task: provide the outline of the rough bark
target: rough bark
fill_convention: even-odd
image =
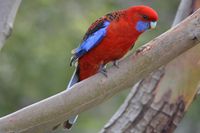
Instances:
[[[172,92],[170,91],[164,95],[163,94],[162,100],[159,100],[159,102],[155,102],[155,95],[157,94],[152,94],[155,92],[159,82],[163,75],[163,70],[161,69],[155,73],[151,74],[148,78],[146,78],[137,84],[135,87],[130,93],[128,97],[117,113],[115,114],[111,120],[104,128],[101,132],[104,133],[145,133],[162,133],[166,133],[173,131],[176,127],[179,122],[185,107],[185,105],[183,97],[179,97],[177,100],[177,103],[171,104],[170,105],[168,101],[170,97]]]
[[[149,133],[155,132],[156,133],[165,132],[169,133],[173,132],[182,118],[184,114],[188,107],[195,97],[199,88],[198,88],[200,81],[200,72],[199,68],[200,64],[200,53],[199,55],[200,48],[200,44],[199,44],[173,60],[164,67],[161,68],[134,86],[131,92],[121,107],[101,131],[103,133],[123,132],[140,133],[146,132]],[[173,24],[174,25],[181,21],[189,15],[193,11],[193,7],[197,1],[197,0],[190,1],[186,0],[182,0],[177,13],[175,20]]]
[[[17,11],[19,6],[21,2],[21,0],[0,0],[0,51],[1,49],[5,43],[5,40],[10,36],[12,31],[13,25]]]
[[[29,106],[16,112],[1,118],[0,119],[0,132],[6,133],[9,132],[17,132],[40,133],[48,132],[52,130],[54,126],[65,121],[69,116],[77,114],[85,110],[93,107],[109,98],[114,95],[120,91],[130,87],[146,76],[152,71],[157,69],[161,66],[164,65],[182,53],[191,48],[199,43],[200,35],[200,9],[191,16],[183,22],[160,36],[156,38],[143,47],[140,51],[135,54],[128,57],[120,62],[119,66],[120,68],[118,69],[114,67],[108,69],[108,77],[106,78],[101,74],[97,74],[92,77],[85,80],[73,86],[69,91],[65,91],[58,94],[49,98]],[[182,97],[180,97],[180,101],[182,101]]]

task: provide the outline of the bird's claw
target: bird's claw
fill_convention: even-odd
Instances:
[[[102,74],[106,77],[108,77],[106,69],[105,71],[103,70],[101,70],[100,73]]]
[[[106,77],[108,77],[107,73],[106,66],[102,65],[99,70],[99,72],[105,76]]]
[[[119,62],[115,60],[114,62],[113,60],[113,66],[114,66],[119,69]]]

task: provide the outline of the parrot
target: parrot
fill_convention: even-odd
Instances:
[[[158,14],[155,10],[148,6],[142,5],[138,5],[136,6],[132,6],[125,9],[114,11],[103,16],[96,20],[88,29],[81,42],[79,46],[72,51],[72,55],[70,65],[77,64],[75,70],[69,83],[67,87],[67,92],[75,84],[99,72],[106,76],[107,76],[106,72],[106,66],[109,62],[113,62],[114,66],[118,67],[118,60],[124,56],[134,46],[136,41],[141,34],[149,29],[153,29],[156,27],[158,19]],[[70,129],[76,121],[78,114],[68,119],[63,125],[65,128]]]

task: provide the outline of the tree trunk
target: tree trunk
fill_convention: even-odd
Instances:
[[[179,123],[188,107],[194,99],[199,89],[200,79],[200,52],[200,44],[199,44],[173,60],[164,67],[161,68],[134,86],[131,92],[127,98],[124,103],[102,130],[101,133],[119,133],[123,132],[140,133],[169,133],[173,132]],[[199,2],[199,0],[194,1],[182,0],[177,13],[175,20],[173,24],[174,25],[181,21],[189,15],[193,10],[193,5],[196,6],[195,2]]]
[[[12,30],[15,17],[19,6],[21,2],[21,0],[0,0],[0,51],[1,49],[5,43],[5,41],[11,34]]]

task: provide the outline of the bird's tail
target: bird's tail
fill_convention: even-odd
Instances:
[[[79,82],[78,69],[78,67],[77,67],[73,74],[71,79],[66,89],[67,91],[70,90],[71,86],[72,86],[78,82]],[[76,121],[78,117],[78,115],[74,116],[73,116],[68,119],[68,120],[64,122],[63,126],[65,127],[63,128],[70,129],[71,129],[73,125]]]

